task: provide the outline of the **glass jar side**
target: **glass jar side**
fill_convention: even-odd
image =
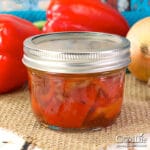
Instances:
[[[63,74],[57,73],[57,74],[40,71],[28,68],[29,80],[31,99],[32,108],[35,115],[40,122],[44,124],[50,128],[58,130],[73,129],[95,129],[105,127],[111,125],[115,121],[117,117],[120,113],[123,99],[123,94],[125,74],[125,68],[109,72],[100,73],[82,74]]]

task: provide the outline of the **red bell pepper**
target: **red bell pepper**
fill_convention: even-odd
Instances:
[[[125,36],[127,32],[129,29],[127,22],[119,12],[108,5],[101,2],[97,0],[92,1],[90,0],[71,0],[73,1],[67,0],[51,0],[47,12],[47,22],[43,28],[43,32],[47,32],[68,31],[91,31],[104,32],[118,34],[124,36]]]
[[[21,60],[23,55],[23,42],[27,37],[40,33],[40,32],[37,27],[35,27],[32,23],[28,21],[12,15],[4,14],[0,14],[0,93],[3,93],[8,92],[19,87],[23,84],[24,84],[27,79],[27,72],[25,66],[23,65]]]

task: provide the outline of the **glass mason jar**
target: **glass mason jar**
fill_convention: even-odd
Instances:
[[[58,130],[73,129],[99,129],[111,125],[116,119],[120,113],[123,99],[123,93],[126,67],[127,67],[130,61],[129,52],[129,41],[122,37],[116,35],[94,32],[62,32],[60,33],[55,33],[39,35],[31,37],[25,40],[24,45],[24,52],[23,63],[28,67],[29,84],[32,108],[35,115],[40,122],[48,126],[49,128]]]

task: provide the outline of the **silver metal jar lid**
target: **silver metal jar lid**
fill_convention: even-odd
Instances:
[[[91,73],[109,71],[119,69],[127,66],[130,62],[130,55],[129,50],[130,44],[128,40],[120,36],[105,33],[93,32],[56,32],[58,33],[43,34],[34,36],[27,38],[24,42],[24,50],[23,63],[28,67],[44,71],[58,73]]]

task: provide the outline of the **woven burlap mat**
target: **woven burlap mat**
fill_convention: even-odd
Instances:
[[[132,136],[141,133],[150,133],[150,88],[144,83],[137,80],[131,75],[127,75],[126,78],[125,92],[125,96],[121,114],[117,120],[116,123],[111,126],[100,131],[71,132],[53,131],[44,127],[38,123],[31,110],[29,96],[28,88],[24,88],[14,92],[8,94],[4,94],[0,95],[0,127],[8,129],[16,133],[21,136],[28,141],[32,142],[42,149],[49,150],[99,150],[101,145],[110,144],[116,142],[116,136],[121,135]]]

